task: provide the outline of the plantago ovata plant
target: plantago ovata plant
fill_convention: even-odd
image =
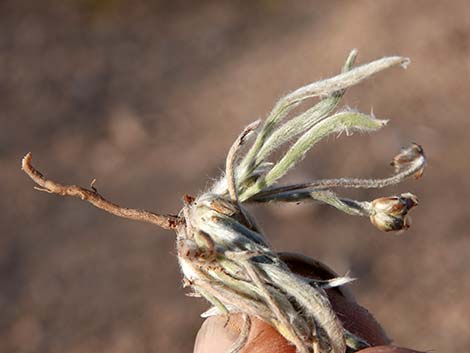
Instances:
[[[396,65],[407,66],[409,59],[401,57],[386,57],[358,67],[353,67],[357,52],[353,50],[348,57],[340,75],[302,87],[280,99],[264,121],[257,121],[247,126],[233,144],[227,155],[225,174],[208,190],[195,198],[186,195],[183,207],[177,215],[162,215],[142,210],[124,208],[110,202],[101,196],[93,185],[88,189],[72,185],[61,185],[46,178],[31,165],[31,153],[27,154],[22,161],[22,168],[38,185],[37,189],[55,194],[79,197],[106,211],[125,218],[148,222],[176,232],[177,255],[182,272],[184,285],[192,289],[193,295],[204,297],[212,306],[203,316],[242,313],[244,324],[240,337],[231,349],[232,353],[240,351],[246,342],[251,324],[250,316],[260,318],[277,329],[281,335],[294,345],[299,353],[320,352],[343,353],[347,350],[354,351],[368,346],[368,342],[344,329],[325,293],[325,289],[346,284],[352,279],[342,276],[329,281],[315,281],[293,273],[269,245],[266,239],[245,207],[247,203],[318,201],[328,204],[349,214],[368,217],[373,225],[383,231],[400,231],[409,227],[409,210],[418,204],[417,197],[409,193],[367,201],[357,201],[341,197],[334,190],[341,188],[379,188],[399,183],[409,177],[420,177],[426,162],[422,148],[416,144],[402,150],[392,161],[395,171],[392,176],[381,179],[347,178],[316,180],[307,183],[278,186],[277,182],[302,159],[309,150],[324,137],[346,133],[375,131],[383,127],[387,121],[349,109],[335,111],[346,89],[383,70]],[[320,101],[299,115],[288,118],[292,110],[302,102],[313,97],[319,97]],[[269,159],[274,151],[286,145],[286,151],[279,160],[273,161]],[[252,146],[242,155],[240,147],[250,141]]]

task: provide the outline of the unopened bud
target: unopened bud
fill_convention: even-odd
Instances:
[[[402,149],[400,153],[393,158],[391,165],[395,168],[395,172],[398,173],[407,168],[419,158],[424,158],[424,151],[422,147],[416,143],[412,143],[411,146]],[[415,179],[419,179],[422,176],[424,168],[420,168],[414,175]]]
[[[396,231],[408,229],[411,224],[411,219],[407,214],[412,208],[418,205],[418,200],[416,196],[410,193],[405,193],[398,196],[386,197],[377,199],[371,202],[371,213],[370,217],[371,223],[375,225],[379,229],[383,231]]]

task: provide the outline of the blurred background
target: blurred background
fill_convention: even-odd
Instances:
[[[33,164],[54,180],[88,186],[93,177],[101,194],[122,205],[169,213],[179,212],[183,194],[198,195],[221,173],[226,152],[244,125],[267,114],[280,96],[304,84],[338,73],[351,48],[359,49],[359,64],[387,55],[411,56],[412,63],[406,71],[395,67],[349,90],[343,104],[392,120],[386,128],[375,134],[331,137],[317,146],[287,179],[298,182],[323,177],[356,176],[384,176],[392,173],[389,162],[401,147],[415,141],[423,145],[430,162],[423,179],[383,190],[345,192],[345,196],[368,199],[410,191],[420,196],[420,206],[413,213],[413,228],[399,236],[379,232],[365,219],[348,216],[324,205],[263,205],[251,208],[276,249],[303,253],[325,262],[341,274],[349,270],[358,280],[352,286],[360,303],[373,313],[398,345],[439,352],[470,352],[470,252],[469,181],[470,5],[467,0],[441,1],[215,1],[45,0],[41,1],[6,0],[0,1],[0,184],[2,188],[0,223],[0,352],[89,353],[190,352],[207,303],[185,296],[175,255],[173,233],[148,225],[116,218],[78,200],[35,192],[31,181],[20,172],[20,160],[27,151],[34,152]]]

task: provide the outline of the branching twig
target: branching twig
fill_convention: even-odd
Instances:
[[[33,154],[29,153],[22,159],[22,170],[40,187],[35,187],[37,190],[60,195],[77,197],[92,204],[96,207],[117,216],[133,220],[151,223],[168,230],[175,230],[177,226],[181,223],[181,219],[174,215],[160,215],[149,211],[137,209],[133,209],[121,207],[103,198],[92,185],[92,190],[87,189],[74,185],[62,185],[46,178],[37,170],[31,164]]]

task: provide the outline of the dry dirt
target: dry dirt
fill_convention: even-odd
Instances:
[[[359,63],[395,53],[413,58],[408,70],[392,69],[348,91],[344,104],[391,120],[388,127],[376,134],[328,139],[313,150],[289,179],[300,181],[321,177],[388,175],[391,171],[388,163],[400,147],[414,140],[424,146],[430,162],[423,179],[380,191],[353,192],[347,195],[364,199],[410,191],[420,196],[420,205],[413,213],[413,228],[398,236],[378,232],[364,219],[347,216],[323,205],[261,206],[253,210],[276,249],[303,253],[326,262],[340,273],[350,270],[359,280],[352,286],[360,302],[372,311],[398,345],[439,352],[470,352],[470,244],[469,189],[470,33],[470,6],[468,1],[298,1],[289,3],[278,1],[222,1],[182,2],[113,0],[23,1],[5,0],[0,3],[0,184],[2,188],[0,223],[0,352],[90,353],[190,352],[206,303],[185,296],[175,256],[173,234],[147,225],[115,218],[75,199],[65,199],[33,191],[31,181],[19,171],[20,157],[32,150],[36,166],[58,181],[87,185],[94,177],[101,193],[120,204],[165,212],[178,212],[183,194],[196,194],[220,173],[228,147],[244,125],[267,114],[277,98],[298,86],[337,73],[350,49],[359,48]]]

